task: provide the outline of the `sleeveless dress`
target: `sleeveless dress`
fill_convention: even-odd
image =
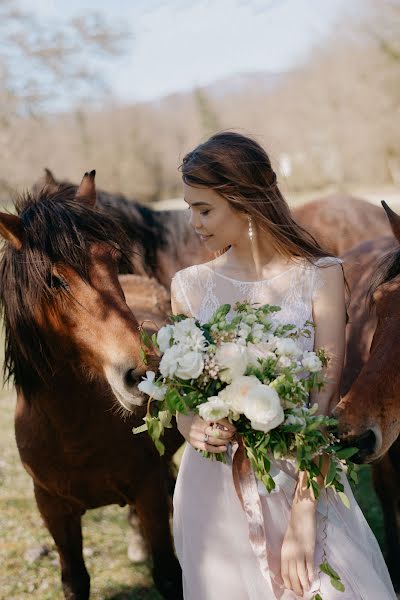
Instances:
[[[301,597],[282,586],[278,588],[263,576],[256,556],[250,543],[248,522],[234,486],[231,465],[204,458],[188,443],[183,454],[175,489],[173,529],[176,552],[182,568],[184,596],[185,600],[272,600],[294,600]],[[354,497],[347,479],[344,475],[342,479],[351,508],[346,508],[332,490],[323,491],[318,499],[316,516],[317,532],[315,554],[315,578],[309,591],[304,593],[303,600],[309,600],[317,590],[325,600],[395,600],[396,596],[378,544]],[[312,302],[314,293],[323,283],[320,267],[342,262],[337,258],[325,257],[312,264],[304,260],[297,261],[285,271],[269,279],[249,282],[236,280],[214,271],[210,263],[191,266],[176,273],[171,285],[174,296],[185,314],[196,318],[202,323],[206,322],[217,307],[224,303],[234,304],[238,300],[280,305],[282,310],[272,316],[276,323],[284,322],[302,326],[307,319],[312,320]],[[260,484],[257,491],[260,499],[269,559],[267,568],[280,578],[280,553],[290,514],[297,474],[293,461],[272,459],[271,471],[277,486],[269,495]],[[336,591],[325,574],[316,575],[324,556],[338,573],[345,587],[345,592]],[[302,340],[303,350],[313,350],[313,336]]]

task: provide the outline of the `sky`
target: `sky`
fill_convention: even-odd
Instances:
[[[105,75],[115,98],[126,102],[153,100],[175,92],[185,91],[235,74],[259,71],[281,72],[290,69],[306,58],[307,54],[328,36],[335,35],[335,24],[340,17],[357,4],[356,0],[248,0],[69,0],[21,0],[20,4],[32,11],[42,20],[62,20],[87,12],[99,11],[111,23],[122,24],[130,35],[124,56],[113,60],[105,66]]]

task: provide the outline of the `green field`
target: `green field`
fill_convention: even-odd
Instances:
[[[5,600],[13,599],[53,600],[62,598],[59,577],[58,558],[53,542],[42,523],[34,502],[31,480],[20,464],[13,431],[14,394],[4,392],[0,397],[1,416],[0,433],[0,499],[1,507],[0,530],[0,599]],[[126,519],[128,509],[115,506],[89,511],[84,517],[84,540],[86,564],[91,576],[92,590],[91,598],[98,600],[155,600],[161,598],[152,586],[148,564],[134,565],[129,562],[127,555],[127,541],[129,530]],[[380,543],[382,543],[382,515],[371,485],[369,467],[361,467],[360,472],[360,482],[355,491],[358,500]],[[35,552],[42,544],[48,548],[48,553],[41,558],[34,559]]]

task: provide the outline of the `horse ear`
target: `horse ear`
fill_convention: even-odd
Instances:
[[[44,168],[44,177],[43,177],[45,185],[48,186],[58,186],[58,183],[50,169],[46,168]]]
[[[84,175],[80,185],[76,192],[75,199],[88,204],[89,206],[94,207],[96,200],[96,192],[95,179],[96,171],[92,170],[89,174],[87,171]]]
[[[0,235],[5,239],[11,243],[17,250],[21,249],[23,241],[23,228],[21,220],[18,216],[6,213],[0,213]]]
[[[399,242],[400,244],[400,216],[391,209],[383,199],[381,203],[386,213],[389,220],[390,225],[394,235]]]

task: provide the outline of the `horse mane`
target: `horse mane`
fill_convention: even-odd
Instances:
[[[367,292],[367,296],[369,303],[371,309],[374,304],[373,296],[375,292],[381,285],[390,281],[400,274],[400,248],[396,248],[383,256],[381,260],[378,263],[377,268],[374,274]]]
[[[0,264],[0,310],[5,331],[5,357],[3,369],[5,383],[12,379],[16,385],[33,386],[39,382],[45,383],[52,374],[52,349],[41,334],[35,318],[39,306],[44,302],[55,309],[57,301],[64,301],[69,293],[67,289],[55,290],[52,285],[53,265],[59,262],[73,268],[84,281],[89,281],[88,248],[91,243],[104,242],[119,246],[123,256],[123,272],[132,270],[129,259],[129,241],[120,226],[99,208],[91,207],[87,202],[75,200],[76,187],[69,186],[50,192],[44,188],[40,192],[21,195],[14,200],[15,211],[22,221],[24,232],[24,240],[21,250],[16,250],[10,243],[4,242]]]
[[[179,263],[182,251],[182,245],[189,241],[190,231],[189,223],[184,210],[168,210],[158,211],[134,199],[130,199],[123,195],[97,189],[97,207],[107,213],[124,231],[130,240],[134,240],[134,245],[142,272],[159,280],[159,252],[168,251],[168,257]],[[51,190],[71,187],[77,190],[77,185],[65,180],[56,180],[51,172],[48,173],[49,180],[45,177],[37,181],[31,189],[35,192],[39,192],[44,186]]]

